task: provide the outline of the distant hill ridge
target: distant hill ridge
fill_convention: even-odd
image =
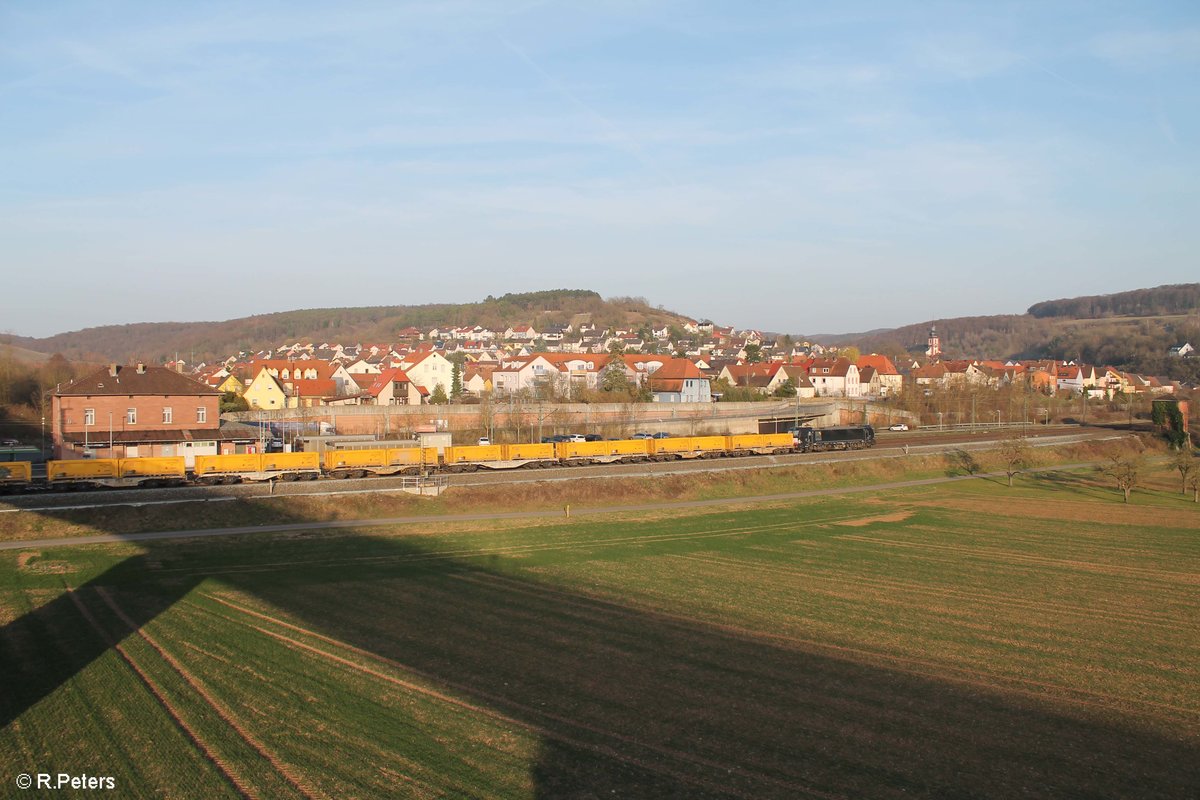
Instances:
[[[1157,316],[1193,313],[1200,309],[1200,284],[1177,284],[1104,295],[1055,300],[1038,303],[1028,308],[1028,314],[1037,318],[1059,317],[1084,318],[1105,318],[1119,316]]]
[[[398,331],[411,326],[426,330],[436,327],[477,325],[502,331],[513,325],[565,324],[584,317],[601,326],[681,323],[691,318],[649,305],[644,298],[620,297],[605,299],[592,290],[563,289],[509,294],[472,303],[380,306],[349,308],[322,308],[273,313],[223,321],[144,323],[102,326],[40,338],[12,336],[0,337],[0,342],[44,354],[61,353],[72,361],[127,363],[135,358],[157,363],[179,357],[193,363],[221,358],[242,350],[259,350],[294,341],[391,343]]]
[[[864,352],[906,353],[922,359],[931,326],[936,325],[943,353],[950,358],[1070,360],[1187,380],[1200,379],[1200,359],[1181,359],[1168,355],[1169,348],[1187,341],[1200,348],[1200,284],[1175,284],[1111,294],[1054,300],[1034,304],[1025,315],[1001,315],[937,319],[892,329],[828,337],[831,344],[855,344]]]

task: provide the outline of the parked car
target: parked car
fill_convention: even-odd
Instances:
[[[18,446],[19,442],[15,439],[11,438],[0,439],[0,446],[10,447],[11,446]]]
[[[659,439],[671,438],[671,434],[664,432],[656,432],[648,438]]]
[[[579,443],[588,441],[585,435],[579,434],[571,434],[566,436],[564,440],[570,442],[575,443]]]
[[[489,437],[479,437],[477,444],[480,446],[487,446],[491,445],[491,441]]]
[[[604,437],[598,434],[591,433],[593,434],[585,434],[584,439],[589,442],[596,441],[603,441]]]
[[[638,432],[633,434],[631,438],[634,439],[649,439],[654,437],[651,434],[642,432]]]
[[[909,431],[909,426],[904,423],[897,423],[889,426],[888,431]]]

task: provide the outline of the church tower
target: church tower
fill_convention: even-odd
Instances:
[[[941,354],[940,344],[940,340],[936,331],[936,326],[931,326],[928,341],[928,348],[925,354],[931,359],[939,359]]]

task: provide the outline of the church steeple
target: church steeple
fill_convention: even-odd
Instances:
[[[940,357],[941,353],[940,344],[940,340],[936,331],[936,325],[932,325],[930,331],[928,341],[928,348],[925,354],[932,359],[936,359]]]

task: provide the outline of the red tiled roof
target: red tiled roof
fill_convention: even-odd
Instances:
[[[188,396],[206,396],[221,394],[217,390],[205,384],[166,368],[157,366],[145,366],[143,373],[135,366],[118,365],[113,368],[106,366],[72,381],[55,392],[59,396],[145,395]],[[112,369],[116,372],[115,376],[111,374]]]
[[[291,387],[290,395],[296,397],[332,397],[337,395],[337,383],[331,379],[302,379],[285,382]]]
[[[366,389],[366,393],[376,398],[390,383],[411,383],[410,379],[404,371],[397,368],[386,370],[379,375],[371,376],[375,379]]]
[[[860,356],[857,362],[857,366],[860,371],[867,367],[873,368],[877,374],[884,375],[899,375],[898,371],[891,360],[886,355],[872,354]]]

